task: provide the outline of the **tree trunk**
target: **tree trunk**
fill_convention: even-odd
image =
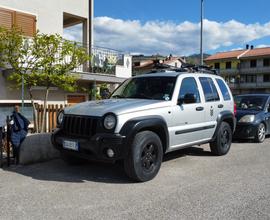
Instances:
[[[49,88],[46,88],[46,91],[44,101],[44,105],[43,116],[42,120],[41,133],[44,133],[45,131],[45,126],[47,121],[46,118],[47,118],[46,115],[47,103],[49,92]]]
[[[34,124],[35,132],[36,134],[39,130],[38,120],[37,115],[37,110],[34,102],[33,95],[31,89],[32,88],[28,88],[28,91],[30,98],[33,110],[33,116]]]

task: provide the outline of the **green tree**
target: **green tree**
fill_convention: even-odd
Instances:
[[[38,124],[36,118],[36,109],[34,103],[34,99],[32,91],[33,86],[41,86],[45,87],[44,98],[44,109],[42,123],[40,130],[41,132],[45,132],[46,113],[47,103],[49,92],[52,87],[58,87],[64,90],[72,92],[77,90],[77,78],[76,74],[70,74],[73,70],[87,62],[90,59],[85,48],[81,47],[77,43],[65,40],[59,35],[50,35],[37,33],[34,37],[30,39],[23,36],[18,30],[14,29],[4,31],[4,54],[6,54],[2,59],[5,64],[14,70],[9,79],[15,82],[18,87],[21,86],[22,80],[23,79],[31,100],[35,115],[35,125],[38,129]]]

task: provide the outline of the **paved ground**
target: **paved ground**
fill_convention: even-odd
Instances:
[[[210,155],[208,146],[192,148],[171,154],[166,157],[159,174],[154,180],[146,183],[132,183],[126,178],[120,165],[108,165],[93,163],[85,166],[71,167],[64,164],[60,159],[46,163],[23,167],[0,170],[0,219],[115,219],[253,219],[270,219],[270,138],[264,144],[244,143],[234,143],[229,154],[223,157],[214,157]]]

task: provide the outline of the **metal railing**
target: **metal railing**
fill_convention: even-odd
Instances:
[[[93,46],[91,49],[91,60],[81,65],[73,70],[73,72],[79,72],[89,73],[87,72],[106,74],[115,74],[115,69],[116,65],[123,65],[124,61],[124,52],[113,49],[102,47],[97,46]],[[86,52],[89,53],[89,45],[78,42],[71,41],[69,42],[75,43],[77,47],[85,49]],[[33,42],[32,38],[30,37],[25,37],[24,47],[29,47]],[[67,63],[71,61],[71,56],[65,56],[63,60],[63,63]],[[62,48],[60,47],[56,55],[56,60],[61,57],[61,52]],[[33,61],[33,57],[30,56],[28,57],[29,61]],[[56,64],[62,64],[57,62]]]
[[[84,64],[75,69],[74,72],[88,72],[106,74],[115,74],[115,69],[116,65],[123,65],[124,63],[124,52],[113,49],[102,47],[97,46],[93,46],[91,50],[91,61]],[[88,51],[89,51],[89,45],[87,44],[82,44],[78,43],[78,45],[84,48]]]
[[[243,74],[252,74],[265,73],[269,73],[270,71],[270,67],[265,67],[261,66],[259,67],[251,68],[245,67],[241,67],[240,73]]]

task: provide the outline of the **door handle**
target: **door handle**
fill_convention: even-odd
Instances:
[[[196,111],[203,111],[204,109],[204,107],[196,107]]]
[[[219,108],[223,108],[225,106],[223,104],[219,104],[218,107]]]

